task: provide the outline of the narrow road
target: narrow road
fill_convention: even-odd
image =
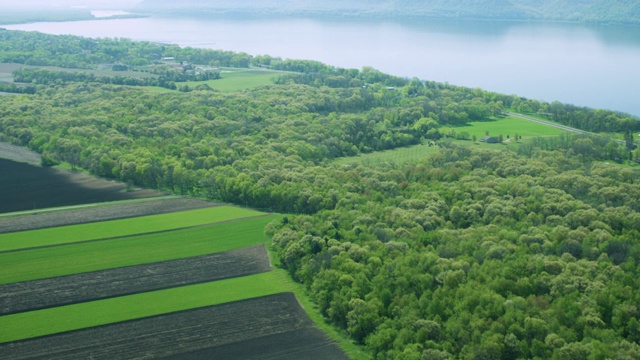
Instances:
[[[506,115],[517,117],[526,120],[535,122],[549,126],[557,128],[571,132],[581,134],[601,137],[610,138],[606,136],[590,132],[567,126],[547,121],[528,116],[516,113],[509,112],[505,112]],[[616,139],[615,141],[622,145],[626,145],[625,141]]]

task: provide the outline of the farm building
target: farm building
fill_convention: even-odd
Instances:
[[[486,136],[482,138],[481,141],[487,143],[500,143],[500,139],[498,137]]]

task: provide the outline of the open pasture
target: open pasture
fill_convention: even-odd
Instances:
[[[220,206],[166,214],[162,214],[85,224],[74,225],[5,234],[0,235],[0,252],[65,244],[95,240],[108,239],[139,234],[153,233],[205,225],[244,218],[266,215],[258,211],[228,206]]]
[[[0,345],[0,353],[4,354],[4,359],[44,358],[73,359],[84,358],[105,359],[157,358],[186,359],[218,358],[223,359],[347,359],[344,353],[329,339],[315,328],[291,292],[268,296],[125,322]]]
[[[376,152],[350,157],[339,158],[334,160],[333,163],[338,165],[361,164],[374,165],[388,162],[398,164],[408,163],[421,160],[438,151],[439,147],[437,146],[430,146],[426,143],[417,145]]]
[[[264,227],[272,220],[279,219],[280,215],[271,215],[234,222],[219,223],[215,225],[107,240],[87,242],[12,252],[0,253],[0,284],[13,283],[115,268],[204,255],[265,243],[267,239],[263,232]]]
[[[271,270],[268,256],[264,244],[250,247],[202,256],[100,271],[19,283],[0,285],[0,315],[15,313],[133,294],[224,279],[251,275]]]
[[[468,133],[471,140],[475,134],[477,141],[480,141],[487,133],[491,136],[497,136],[502,135],[505,141],[508,135],[510,139],[515,139],[515,135],[522,136],[523,140],[529,137],[548,136],[555,136],[567,132],[557,128],[511,116],[498,118],[493,118],[487,121],[471,122],[467,125],[451,127],[441,127],[439,130],[441,134],[448,135],[453,131],[458,134],[464,132]]]
[[[221,78],[219,79],[200,82],[195,82],[175,83],[179,87],[186,85],[192,88],[194,88],[201,84],[205,84],[216,90],[223,92],[231,92],[254,88],[260,86],[273,84],[273,79],[284,72],[262,69],[221,68]]]

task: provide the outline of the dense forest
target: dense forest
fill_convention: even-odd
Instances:
[[[326,319],[378,359],[603,359],[640,359],[640,203],[640,170],[602,161],[617,158],[640,158],[640,152],[602,136],[570,135],[527,140],[521,146],[478,149],[465,142],[447,138],[438,128],[499,117],[505,109],[542,114],[587,130],[623,133],[640,131],[640,120],[630,115],[532,100],[480,90],[390,76],[373,69],[338,69],[318,63],[116,40],[83,38],[2,31],[0,45],[5,61],[86,67],[105,61],[150,63],[164,56],[217,65],[243,58],[242,66],[258,65],[297,71],[276,78],[273,85],[229,93],[206,91],[156,93],[134,86],[107,84],[89,78],[35,85],[35,93],[0,98],[0,140],[26,146],[42,154],[45,166],[63,161],[102,177],[122,180],[132,184],[290,214],[284,220],[269,224],[264,231],[273,238],[273,247],[291,276],[304,285]],[[436,154],[406,163],[334,163],[333,159],[412,145],[423,142],[437,143]]]
[[[422,1],[418,0],[377,0],[373,1],[355,0],[348,1],[326,0],[305,1],[287,0],[283,1],[265,0],[248,0],[232,2],[217,0],[191,0],[178,2],[167,0],[144,0],[137,9],[144,12],[177,15],[233,14],[258,16],[271,15],[288,15],[389,18],[395,17],[421,19],[438,17],[443,18],[460,18],[504,20],[529,20],[564,21],[640,24],[640,4],[632,0],[609,1],[605,0],[584,0],[580,1],[562,0],[451,0]]]

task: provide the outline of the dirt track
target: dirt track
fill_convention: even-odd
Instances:
[[[87,208],[15,217],[0,218],[0,233],[39,229],[43,228],[76,224],[112,220],[133,217],[191,210],[195,209],[218,206],[218,204],[202,200],[186,198],[167,198],[163,199],[151,199],[138,202],[114,204],[92,208]]]
[[[0,286],[0,315],[52,307],[174,287],[250,275],[271,270],[267,252],[263,244],[242,249],[196,257],[113,269],[26,282],[8,284]]]
[[[5,360],[22,359],[139,359],[146,358],[195,359],[209,358],[220,359],[348,359],[343,352],[313,325],[291,292],[275,295],[137,320],[0,345],[0,352]]]

